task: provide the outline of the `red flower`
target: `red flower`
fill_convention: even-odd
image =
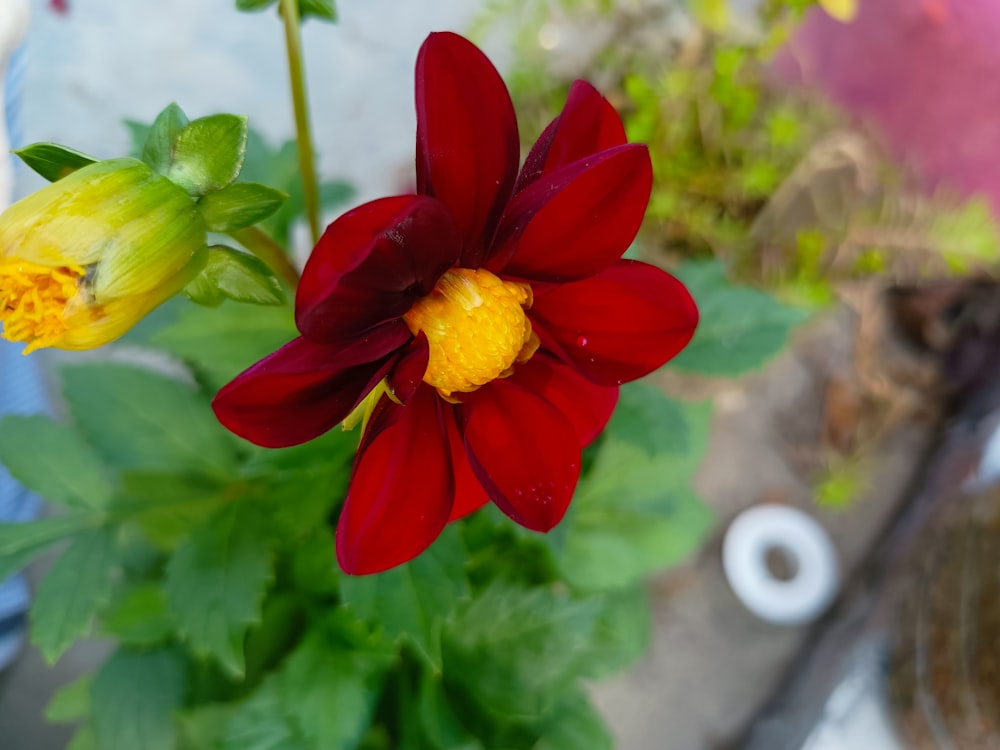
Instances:
[[[616,111],[587,82],[574,83],[562,114],[545,129],[518,173],[519,137],[510,97],[496,69],[476,47],[458,35],[437,32],[424,43],[416,64],[417,194],[380,199],[351,210],[329,226],[306,265],[296,300],[296,323],[302,335],[246,371],[221,390],[213,404],[219,419],[232,431],[262,446],[281,447],[305,442],[331,429],[358,408],[368,416],[336,534],[338,559],[346,573],[378,573],[412,559],[433,542],[446,524],[492,501],[518,524],[547,532],[563,518],[578,480],[581,450],[602,431],[616,403],[619,385],[653,371],[679,352],[690,340],[697,322],[696,305],[680,282],[652,265],[620,259],[640,227],[651,190],[652,170],[646,146],[628,143]]]

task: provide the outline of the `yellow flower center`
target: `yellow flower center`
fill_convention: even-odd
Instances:
[[[423,380],[447,398],[454,392],[470,392],[497,378],[511,375],[514,363],[527,361],[538,348],[539,342],[524,311],[533,301],[529,285],[503,280],[483,269],[456,268],[446,272],[429,295],[421,299],[403,316],[412,334],[422,330],[429,343],[429,362]]]
[[[68,302],[78,294],[79,283],[85,273],[83,268],[73,265],[58,267],[50,267],[16,259],[0,260],[0,319],[3,323],[3,337],[9,341],[28,342],[25,353],[58,343],[63,337],[67,329],[63,314]]]

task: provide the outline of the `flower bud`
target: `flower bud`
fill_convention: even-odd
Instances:
[[[3,338],[28,343],[27,351],[49,346],[66,349],[90,349],[120,337],[151,310],[184,287],[198,272],[206,243],[206,228],[194,202],[185,191],[138,160],[117,158],[88,165],[16,203],[0,215],[0,321],[4,325]]]

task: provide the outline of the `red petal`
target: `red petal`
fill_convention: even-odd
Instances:
[[[549,124],[532,148],[519,175],[515,190],[518,192],[543,174],[604,150],[627,143],[627,138],[620,117],[608,101],[588,82],[577,80],[571,87],[561,114]]]
[[[419,331],[396,362],[388,377],[388,383],[389,389],[397,401],[403,404],[408,404],[419,387],[426,372],[429,359],[429,348],[426,336],[423,331]]]
[[[317,437],[341,422],[386,374],[394,361],[394,352],[409,339],[409,331],[401,324],[384,326],[372,335],[346,348],[318,344],[300,337],[253,365],[221,389],[215,397],[212,405],[218,419],[230,431],[260,446],[276,448],[300,444]]]
[[[439,278],[458,258],[459,248],[457,232],[446,207],[440,202],[424,196],[411,195],[386,198],[367,203],[343,215],[329,226],[306,264],[296,298],[296,322],[302,334],[317,342],[343,341],[363,333],[375,326],[403,315],[417,299],[429,293]]]
[[[541,176],[512,199],[498,229],[496,244],[504,248],[489,265],[490,269],[502,270],[505,274],[537,281],[563,282],[585,278],[605,269],[621,257],[635,237],[644,216],[652,184],[652,170],[648,151],[644,145],[625,145],[613,148]]]
[[[464,439],[456,422],[455,409],[449,409],[445,415],[451,452],[451,457],[455,482],[455,498],[450,517],[449,522],[462,518],[477,510],[487,503],[490,499],[475,473],[468,459]]]
[[[579,478],[581,456],[578,434],[558,411],[539,396],[507,381],[497,380],[475,393],[463,406],[464,434],[468,457],[477,476],[491,498],[501,510],[522,526],[537,531],[549,531],[563,518]]]
[[[470,267],[480,266],[489,240],[512,190],[519,162],[519,138],[513,106],[501,77],[486,56],[469,41],[453,33],[436,33],[430,35],[421,48],[416,67],[417,149],[416,163],[418,192],[438,198],[448,206],[464,239],[461,264]]]
[[[613,386],[636,379],[660,367],[684,348],[693,335],[698,319],[696,304],[682,283],[662,270],[642,262],[620,261],[607,270],[590,279],[560,286],[537,296],[529,315],[544,331],[539,332],[547,346],[553,338],[557,343],[555,353],[592,381],[600,385]]]
[[[617,404],[619,388],[596,385],[569,366],[561,363],[544,353],[538,353],[528,363],[517,365],[511,381],[539,395],[557,409],[576,430],[581,448],[593,441],[605,427]]]
[[[430,387],[420,389],[408,406],[399,406],[386,397],[381,400],[370,420],[356,458],[349,491],[337,526],[337,555],[341,568],[349,574],[360,575],[380,572],[404,563],[417,556],[435,540],[447,522],[451,511],[454,489],[447,438],[437,395]]]

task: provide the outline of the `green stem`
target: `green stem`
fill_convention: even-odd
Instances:
[[[297,287],[300,278],[297,270],[281,246],[263,231],[255,226],[230,232],[229,236],[236,240],[264,262],[272,271],[294,291]]]
[[[309,119],[308,104],[303,63],[298,0],[281,0],[281,8],[284,25],[293,106],[296,126],[299,161],[303,183],[305,208],[314,246],[318,242],[320,234],[320,206],[318,185]]]

